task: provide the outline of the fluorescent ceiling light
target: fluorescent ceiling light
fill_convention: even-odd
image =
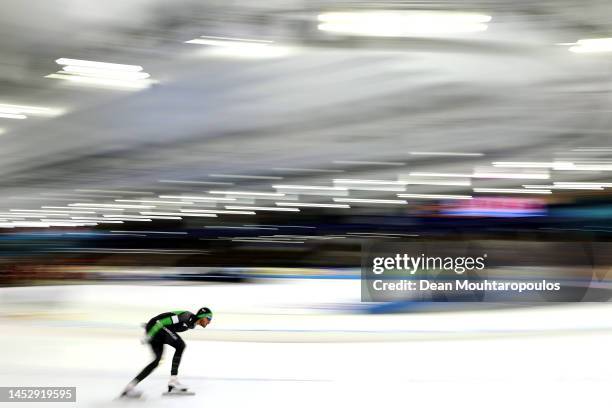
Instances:
[[[119,224],[123,224],[123,220],[119,218],[107,219],[103,218],[89,217],[71,217],[71,219],[73,219],[85,222],[109,223]],[[152,220],[147,220],[150,221]]]
[[[216,214],[212,213],[205,213],[201,212],[197,213],[187,213],[179,212],[181,213],[171,212],[162,212],[150,211],[146,211],[144,212],[140,212],[140,214],[148,216],[177,216],[181,217],[185,216],[202,217],[217,217]]]
[[[608,183],[602,182],[604,183],[596,182],[555,182],[552,184],[556,185],[565,186],[571,185],[572,186],[597,186],[608,187],[612,187],[612,183]]]
[[[235,198],[208,197],[202,196],[191,196],[169,195],[161,195],[158,197],[163,198],[178,199],[194,201],[202,201],[209,202],[207,201],[218,202],[234,202],[238,200]]]
[[[603,186],[598,186],[592,185],[594,186],[576,185],[523,185],[524,188],[529,189],[549,189],[572,190],[604,190]]]
[[[48,228],[54,226],[61,226],[72,227],[90,225],[95,225],[95,223],[89,223],[67,222],[45,222],[39,221],[41,222],[20,222],[4,223],[0,223],[0,228],[13,228],[18,227],[31,228],[29,227],[38,228]]]
[[[442,186],[471,186],[471,182],[469,179],[464,181],[452,181],[448,180],[442,181],[430,180],[432,181],[426,180],[427,181],[419,180],[420,181],[414,180],[407,180],[405,183],[408,185],[419,185]]]
[[[286,56],[289,52],[289,48],[274,45],[273,41],[225,37],[202,36],[198,38],[187,41],[184,43],[191,44],[212,46],[211,53],[213,55],[231,57],[238,57],[269,58]]]
[[[181,212],[188,213],[205,213],[224,214],[228,214],[249,215],[255,215],[256,213],[252,211],[240,211],[224,210],[220,210],[214,209],[216,210],[186,209],[182,209]]]
[[[102,217],[113,218],[130,218],[138,219],[149,218],[151,217],[138,215],[122,214],[103,214]]]
[[[349,187],[349,190],[358,191],[376,191],[397,192],[401,192],[406,191],[405,187],[395,187],[373,186],[368,186],[357,185]]]
[[[6,113],[0,112],[0,118],[13,119],[26,119],[27,117],[28,116],[20,114]]]
[[[0,118],[13,119],[23,120],[28,118],[28,115],[39,116],[56,116],[64,112],[62,110],[43,107],[33,106],[18,105],[6,104],[0,104]],[[0,129],[0,133],[4,133],[1,131]]]
[[[240,39],[222,39],[214,37],[202,37],[194,39],[184,42],[189,44],[208,45],[226,47],[239,47],[247,45],[250,46],[259,46],[264,47],[274,42],[272,41],[254,40]]]
[[[563,170],[576,168],[575,167],[574,163],[570,162],[562,161],[556,161],[554,162],[494,162],[491,164],[495,167],[504,168],[548,168],[556,170]]]
[[[355,184],[378,185],[382,185],[403,186],[407,184],[407,183],[401,181],[389,180],[376,180],[354,179],[334,179],[333,182],[339,184]]]
[[[276,202],[276,205],[280,206],[295,207],[303,207],[324,208],[350,208],[349,204],[337,204],[315,203],[292,202],[291,202]]]
[[[74,74],[91,77],[96,77],[114,79],[125,80],[129,81],[134,80],[146,79],[150,77],[150,74],[143,72],[126,71],[116,70],[106,70],[88,67],[70,66],[66,66],[58,73],[65,74]]]
[[[398,194],[398,197],[403,198],[427,199],[462,199],[460,200],[472,199],[472,196],[468,195],[455,195],[435,194]]]
[[[474,156],[475,157],[484,156],[484,154],[482,153],[478,153],[456,152],[410,152],[411,155],[435,156],[447,156],[470,157]]]
[[[123,211],[123,208],[114,208],[100,207],[96,207],[94,203],[93,205],[95,206],[91,207],[86,207],[78,206],[78,208],[65,206],[41,206],[41,208],[46,209],[67,209],[86,210],[92,209],[94,210],[115,211]]]
[[[96,61],[80,60],[61,58],[55,61],[60,65],[64,65],[63,69],[47,76],[45,78],[60,79],[81,84],[124,89],[143,89],[156,82],[149,79],[150,75],[143,71],[142,66],[109,63]]]
[[[608,164],[582,164],[568,163],[567,165],[555,167],[555,170],[580,171],[612,171],[612,165]]]
[[[55,79],[60,79],[80,84],[122,89],[143,89],[148,87],[152,83],[151,81],[141,80],[132,81],[112,79],[98,77],[94,77],[62,74],[61,70],[60,72],[45,76],[46,78]]]
[[[187,205],[194,204],[193,202],[187,201],[170,201],[150,200],[137,200],[119,199],[115,199],[116,202],[137,202],[144,203],[165,204],[178,204]]]
[[[579,40],[569,48],[569,51],[576,53],[597,53],[612,52],[612,38],[599,38],[597,39],[583,39]]]
[[[472,177],[472,174],[460,173],[448,173],[426,172],[411,172],[410,171],[409,176],[420,177],[457,177],[468,178]]]
[[[224,194],[230,196],[238,195],[245,196],[258,196],[267,197],[265,196],[274,197],[283,197],[286,195],[283,193],[260,192],[238,191],[223,191],[213,190],[208,192],[211,194]]]
[[[477,32],[484,31],[488,28],[487,23],[491,21],[491,16],[475,13],[448,12],[436,11],[380,11],[331,12],[318,15],[319,24],[318,30],[350,35],[365,36],[403,37],[448,34]]]
[[[182,217],[176,216],[146,216],[146,218],[139,218],[141,217],[135,218],[129,217],[124,220],[131,220],[150,221],[153,219],[177,220],[182,220]],[[120,216],[114,216],[112,217],[108,216],[111,218],[104,218],[106,219],[119,220],[124,219]],[[107,217],[106,215],[103,217]]]
[[[145,195],[149,195],[154,194],[153,192],[143,191],[118,190],[114,190],[94,189],[76,189],[75,191],[79,192],[92,193],[101,193],[122,194],[126,194]]]
[[[364,199],[342,198],[334,198],[333,200],[336,202],[351,203],[374,204],[407,204],[406,200],[383,199]]]
[[[40,218],[52,216],[65,216],[68,214],[54,214],[54,215],[42,213],[3,213],[2,216],[4,218],[8,218],[13,219],[17,218],[21,219],[26,218]]]
[[[560,189],[583,190],[603,190],[605,186],[607,188],[612,187],[612,183],[608,183],[602,182],[604,183],[586,182],[554,182],[552,186],[546,188]],[[530,186],[525,188],[531,188]]]
[[[273,185],[272,187],[276,189],[283,190],[281,189],[303,190],[319,190],[340,191],[346,191],[347,189],[343,187],[318,186],[304,185]]]
[[[9,211],[13,212],[28,213],[56,214],[76,213],[85,214],[95,214],[95,211],[80,211],[79,209],[71,210],[55,210],[39,209],[41,210],[35,209],[36,210],[28,209],[10,209]]]
[[[549,179],[550,175],[547,173],[509,173],[495,172],[481,171],[479,172],[475,172],[471,177],[478,178],[483,178],[506,179]]]
[[[536,190],[538,189],[523,189],[501,188],[474,188],[473,191],[479,193],[500,193],[523,194],[551,194],[551,191],[546,189]]]
[[[71,66],[86,67],[104,70],[122,71],[129,72],[139,72],[143,70],[143,67],[135,65],[130,65],[110,63],[94,61],[63,58],[60,58],[55,61],[58,65]]]
[[[246,206],[225,206],[226,209],[231,210],[239,210],[262,211],[270,211],[293,212],[298,212],[301,211],[297,208],[292,208],[272,207],[268,207]]]
[[[100,209],[113,208],[128,209],[126,208],[135,209],[149,209],[156,208],[156,206],[148,205],[134,205],[118,204],[96,203],[72,203],[67,205],[70,207],[99,207]]]

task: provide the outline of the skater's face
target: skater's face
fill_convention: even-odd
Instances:
[[[197,321],[197,324],[204,328],[210,323],[211,319],[207,318],[202,318]]]

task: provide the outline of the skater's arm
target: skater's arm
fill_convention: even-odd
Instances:
[[[154,323],[150,328],[147,333],[147,337],[150,341],[157,333],[165,327],[168,326],[179,324],[185,328],[183,330],[188,328],[193,329],[198,318],[192,313],[187,311],[172,311],[158,316]],[[182,331],[177,328],[171,330],[177,330]]]
[[[178,316],[179,322],[185,324],[189,329],[193,329],[195,326],[195,322],[197,321],[197,317],[192,313],[187,311],[182,311]]]

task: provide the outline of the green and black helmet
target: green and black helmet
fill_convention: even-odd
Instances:
[[[197,311],[196,315],[199,319],[203,318],[207,318],[211,320],[213,315],[211,310],[210,309],[206,307],[202,307]]]

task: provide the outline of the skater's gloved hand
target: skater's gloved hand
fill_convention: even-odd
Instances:
[[[151,339],[149,338],[151,337],[145,336],[142,338],[141,339],[141,344],[145,345],[150,343]]]

